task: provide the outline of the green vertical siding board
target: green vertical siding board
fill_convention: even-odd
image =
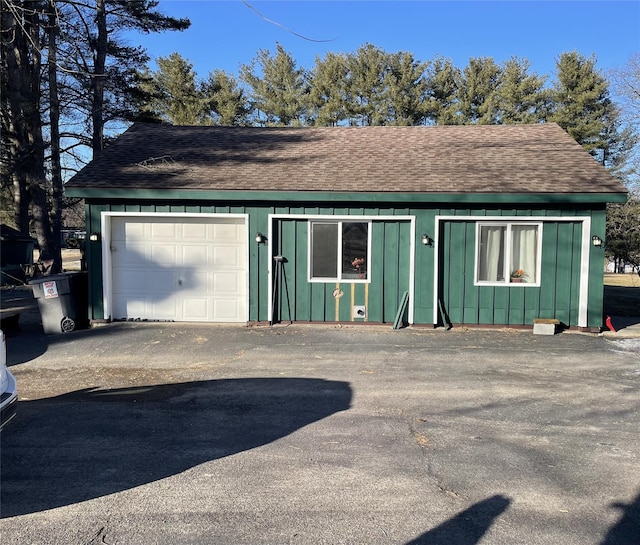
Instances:
[[[406,221],[399,222],[400,235],[399,258],[399,280],[397,294],[398,300],[400,301],[405,291],[409,291],[410,267],[411,241],[411,228],[410,223]]]
[[[405,292],[409,293],[410,271],[411,237],[411,224],[407,221],[403,221],[399,223],[400,234],[399,245],[398,273],[398,288],[396,292],[397,303],[393,321],[394,323],[396,319],[398,309],[402,301]],[[408,312],[406,309],[402,317],[403,322],[408,321]],[[408,215],[408,210],[404,209],[402,215]]]
[[[88,276],[89,282],[88,302],[89,306],[89,318],[92,320],[98,320],[105,319],[104,312],[103,289],[102,258],[102,244],[104,244],[104,234],[101,227],[101,212],[110,210],[107,204],[103,205],[85,205],[85,222],[87,233],[101,233],[101,241],[94,242],[87,240],[85,259],[86,257],[87,267],[90,272]]]
[[[253,214],[250,214],[247,226],[248,254],[248,282],[249,290],[248,294],[249,300],[249,321],[259,321],[259,307],[260,287],[259,282],[260,268],[259,264],[260,258],[261,245],[255,244],[254,235],[256,231],[256,219]]]
[[[311,321],[324,321],[325,317],[325,307],[324,300],[325,296],[324,289],[324,284],[315,282],[310,284],[311,292]]]
[[[385,246],[384,242],[385,230],[385,226],[383,222],[373,222],[372,225],[371,264],[368,307],[367,310],[368,320],[374,322],[383,322],[383,300],[384,278],[384,252]]]
[[[524,324],[527,325],[532,325],[534,320],[539,317],[539,313],[540,289],[531,287],[529,288],[522,288],[525,297]]]
[[[449,265],[449,306],[448,310],[450,318],[453,323],[463,323],[464,317],[463,313],[464,305],[464,278],[465,256],[464,252],[466,229],[464,222],[451,222],[450,229],[450,238],[447,247],[446,255],[448,255]]]
[[[494,298],[495,306],[493,312],[494,317],[492,322],[495,324],[508,324],[509,322],[510,289],[509,287],[494,287]]]
[[[589,259],[589,291],[587,307],[587,319],[589,327],[600,327],[603,325],[604,269],[604,246],[597,248],[591,245]],[[592,218],[591,231],[588,238],[595,234],[599,236],[604,240],[606,231],[606,213],[604,209],[593,211]]]
[[[572,273],[570,307],[569,309],[570,317],[570,325],[577,325],[579,320],[580,279],[582,255],[581,249],[582,229],[582,223],[576,222],[572,224],[572,260],[571,269]]]
[[[508,312],[509,310],[508,324],[513,325],[520,325],[524,323],[524,294],[525,288],[517,287],[509,287],[509,303]]]
[[[249,265],[248,269],[249,281],[249,321],[255,321],[266,320],[268,317],[260,315],[260,301],[262,294],[261,278],[262,270],[266,268],[266,264],[268,249],[266,245],[260,245],[255,242],[254,235],[259,230],[258,225],[258,211],[253,208],[245,210],[249,215],[249,219],[247,227],[248,231],[247,235],[249,252]]]
[[[558,242],[558,223],[544,223],[543,228],[541,270],[539,305],[539,318],[555,318],[555,311],[556,275],[556,271],[558,252],[557,246]]]
[[[272,260],[269,254],[269,241],[268,241],[261,250],[260,256],[259,277],[259,285],[260,287],[258,309],[258,319],[269,321],[270,317],[268,312],[269,304],[269,276],[268,272]],[[255,230],[250,231],[249,238],[259,231],[268,237],[269,229],[268,215],[271,211],[270,208],[261,207],[256,209],[255,218]]]
[[[573,248],[572,242],[573,228],[570,223],[558,223],[558,256],[556,266],[555,295],[556,307],[556,313],[555,318],[568,325],[570,324],[570,307],[571,287],[572,273],[571,269],[572,259],[571,255]]]
[[[295,304],[297,277],[296,242],[296,224],[295,220],[280,221],[281,254],[286,258],[282,265],[281,292],[280,302],[281,308],[281,320],[286,321],[295,320],[294,310]]]
[[[478,287],[478,323],[483,324],[494,324],[494,314],[495,288],[491,286]]]
[[[296,282],[295,305],[295,319],[301,321],[311,321],[311,285],[308,280],[308,221],[302,221],[296,221]]]
[[[333,295],[333,291],[335,290],[335,283],[323,283],[324,297],[324,301],[325,311],[324,320],[328,322],[336,322],[336,308],[337,302]],[[347,297],[347,290],[343,288],[345,294],[343,298]],[[339,303],[342,304],[342,301]]]
[[[408,214],[416,217],[416,223],[414,244],[415,250],[415,267],[414,290],[414,324],[433,324],[433,312],[434,274],[435,246],[424,246],[421,241],[422,234],[428,234],[434,241],[436,236],[435,225],[436,210],[429,210],[411,209]]]
[[[466,222],[464,225],[465,232],[464,247],[464,261],[463,284],[464,291],[463,298],[463,317],[464,323],[473,324],[477,324],[479,317],[479,298],[478,287],[474,286],[475,266],[475,222]]]
[[[446,317],[442,315],[442,311],[448,312],[448,294],[449,272],[449,261],[447,258],[448,253],[446,249],[448,246],[450,238],[450,222],[440,222],[438,233],[439,242],[438,255],[437,287],[437,291],[438,319],[437,324],[444,325],[444,321]]]
[[[359,303],[357,301],[357,284],[347,283],[341,283],[340,288],[344,294],[339,301],[333,297],[334,285],[328,285],[327,294],[330,298],[334,314],[333,315],[335,318],[335,312],[336,304],[338,307],[339,314],[338,321],[343,322],[350,321],[352,317],[351,301],[352,289],[354,290],[354,304],[364,304],[363,300]]]
[[[399,240],[400,236],[398,223],[392,222],[385,222],[385,232],[384,239],[385,245],[382,259],[384,270],[384,275],[382,288],[384,292],[383,297],[383,315],[382,317],[384,322],[394,322],[398,302],[397,289],[399,278],[398,270],[399,252]]]

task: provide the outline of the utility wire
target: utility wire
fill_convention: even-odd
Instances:
[[[283,29],[297,37],[311,42],[322,43],[330,42],[335,40],[337,38],[325,39],[313,39],[303,35],[296,32],[276,21],[270,19],[266,17],[252,5],[245,0],[240,0],[245,6],[253,11],[260,17],[267,22]]]

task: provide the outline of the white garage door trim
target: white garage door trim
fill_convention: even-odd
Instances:
[[[249,314],[249,251],[248,228],[249,218],[248,214],[174,213],[126,212],[110,212],[106,211],[101,213],[102,253],[103,295],[104,315],[105,319],[118,319],[118,316],[113,316],[114,310],[114,266],[112,256],[112,219],[117,218],[148,218],[151,222],[155,219],[174,219],[177,223],[181,219],[201,219],[205,223],[214,223],[214,219],[234,219],[241,220],[240,224],[244,226],[244,230],[246,237],[244,244],[244,258],[246,272],[244,289],[245,299],[242,319],[232,321],[247,321]]]

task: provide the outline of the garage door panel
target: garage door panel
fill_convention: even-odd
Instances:
[[[180,315],[177,311],[175,299],[167,297],[149,301],[147,308],[151,312],[155,319],[168,320],[178,320]]]
[[[150,249],[151,261],[158,266],[174,267],[180,264],[177,260],[178,252],[175,243],[165,245],[154,242]]]
[[[137,317],[145,315],[147,312],[147,304],[145,300],[138,300],[132,299],[130,300],[121,300],[114,306],[113,315],[113,319],[125,319],[131,317]]]
[[[131,221],[129,222],[124,222],[112,223],[112,241],[123,242],[127,240],[132,242],[145,240],[145,224],[141,221]]]
[[[241,242],[241,238],[244,232],[244,226],[229,224],[221,223],[213,226],[213,237],[217,240],[221,242],[225,241],[234,243]]]
[[[183,240],[191,240],[200,241],[208,239],[210,230],[208,225],[200,223],[186,223],[182,225],[182,236]]]
[[[214,247],[213,256],[213,261],[212,265],[217,268],[224,268],[228,269],[235,268],[245,268],[245,262],[244,253],[236,246],[221,246],[223,245]]]
[[[122,241],[120,242],[112,242],[112,257],[118,259],[120,262],[125,263],[130,267],[137,266],[143,266],[148,260],[146,254],[146,249],[144,244],[134,243],[127,243]]]
[[[183,275],[184,279],[181,278],[181,288],[190,292],[188,293],[199,293],[200,295],[208,293],[210,284],[208,280],[210,273],[194,270]],[[186,291],[184,295],[187,295]]]
[[[181,247],[182,257],[181,261],[183,265],[193,265],[199,267],[201,267],[208,264],[208,249],[209,244],[202,244],[198,245],[185,245]]]
[[[240,277],[236,274],[231,272],[224,272],[220,273],[214,273],[213,279],[214,281],[214,293],[229,296],[236,296],[240,294],[243,288],[244,282],[244,278]]]
[[[112,306],[114,319],[131,318],[185,321],[247,321],[247,231],[243,218],[210,217],[206,218],[162,217],[141,217],[112,217]]]
[[[187,297],[183,299],[183,304],[182,313],[186,321],[209,321],[210,307],[210,302],[207,298],[199,297]]]
[[[114,276],[113,289],[115,293],[144,293],[149,284],[148,279],[148,272],[140,269],[123,268],[120,274]]]
[[[213,313],[215,317],[215,321],[224,322],[239,322],[246,321],[244,317],[244,310],[240,308],[235,298],[215,298],[213,302]]]
[[[175,240],[180,237],[178,233],[179,225],[175,223],[163,222],[155,222],[149,224],[149,236],[155,240],[161,240],[168,241]]]

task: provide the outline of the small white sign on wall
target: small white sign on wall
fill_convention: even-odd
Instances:
[[[59,296],[56,283],[55,281],[44,282],[44,295],[45,299],[58,298]]]

